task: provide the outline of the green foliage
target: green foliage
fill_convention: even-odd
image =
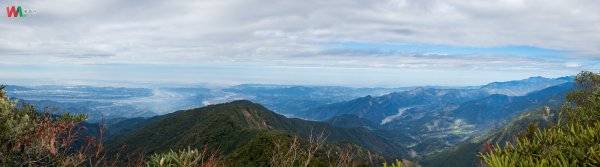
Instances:
[[[284,142],[280,140],[274,142],[275,148],[272,155],[270,159],[270,166],[287,167],[291,167],[302,166],[306,167],[311,165],[311,160],[314,160],[316,156],[315,153],[323,149],[325,142],[326,137],[324,133],[322,133],[314,138],[312,132],[305,144],[301,142],[298,136],[294,136],[291,142]]]
[[[203,152],[188,148],[177,151],[170,151],[165,153],[152,155],[147,160],[146,164],[149,166],[248,166],[264,166],[291,167],[302,166],[319,167],[323,166],[340,167],[369,166],[383,162],[383,157],[373,154],[365,154],[363,149],[355,145],[347,144],[332,144],[328,145],[323,143],[324,135],[316,135],[312,137],[312,141],[309,139],[304,139],[292,134],[275,131],[268,132],[259,134],[248,143],[227,156],[221,156],[216,151],[210,152],[206,146]],[[371,163],[369,161],[361,158],[372,158]]]
[[[600,76],[590,72],[582,72],[576,77],[577,89],[567,95],[567,100],[563,106],[554,126],[542,129],[532,127],[528,128],[526,137],[519,137],[512,143],[508,142],[502,147],[498,144],[488,147],[488,153],[482,153],[481,156],[486,164],[493,167],[498,166],[600,166],[600,87]]]
[[[481,143],[470,142],[466,141],[455,146],[442,150],[443,151],[433,153],[425,157],[424,161],[422,162],[423,166],[439,167],[448,166],[459,167],[463,167],[476,166],[477,160],[478,160],[477,156],[480,150]]]
[[[518,139],[515,144],[507,143],[504,148],[496,145],[488,155],[484,156],[484,161],[490,166],[537,166],[542,165],[549,166],[596,166],[600,165],[600,121],[591,126],[576,125],[572,124],[565,126],[568,128],[551,128],[535,132],[534,136],[531,140],[526,138]]]
[[[25,103],[18,105],[18,101],[9,99],[3,89],[5,87],[0,85],[0,166],[80,166],[84,165],[91,166],[96,166],[103,165],[103,157],[100,153],[102,146],[101,142],[97,142],[94,138],[86,138],[85,143],[80,135],[83,129],[79,124],[88,117],[85,115],[78,115],[64,114],[60,116],[56,116],[45,113],[40,113],[36,112],[35,107]],[[82,147],[76,147],[77,143]]]
[[[403,167],[404,166],[401,160],[394,160],[396,161],[392,163],[388,166],[388,165],[387,163],[383,163],[383,167]]]
[[[190,167],[204,167],[223,166],[221,159],[217,158],[215,154],[210,154],[206,147],[202,152],[197,149],[193,149],[189,148],[177,151],[178,152],[172,151],[166,153],[160,154],[155,154],[150,157],[147,162],[147,165],[153,167],[183,167],[181,166]]]
[[[270,160],[275,150],[275,141],[284,141],[286,142],[291,141],[292,137],[290,134],[282,132],[276,131],[268,132],[262,133],[253,138],[252,140],[232,153],[227,157],[228,161],[233,162],[240,165],[243,164],[246,166],[269,166]]]
[[[13,164],[18,163],[17,151],[15,147],[18,143],[22,136],[24,136],[29,133],[33,132],[35,126],[31,126],[36,123],[32,117],[35,111],[27,106],[21,107],[17,107],[18,101],[12,101],[7,97],[5,95],[4,86],[0,86],[0,150],[0,161],[4,167],[9,164]]]
[[[312,135],[312,143],[310,138],[302,138],[294,134],[278,131],[269,131],[260,134],[255,137],[248,143],[226,156],[227,161],[235,166],[243,165],[244,166],[307,166],[334,166],[338,167],[361,166],[371,166],[383,162],[384,158],[380,155],[367,151],[363,148],[354,144],[346,142],[327,143],[323,143],[323,135]]]

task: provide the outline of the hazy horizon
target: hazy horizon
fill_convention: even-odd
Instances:
[[[325,87],[331,86],[336,87],[363,88],[386,88],[419,87],[453,87],[457,88],[466,87],[474,87],[483,86],[495,82],[504,82],[522,80],[534,77],[541,77],[554,79],[555,78],[574,76],[574,75],[555,76],[551,77],[537,75],[539,76],[531,76],[515,79],[500,80],[485,82],[481,82],[481,84],[463,85],[441,85],[431,84],[409,85],[404,85],[400,84],[396,85],[354,85],[332,84],[314,84],[306,83],[308,84],[293,82],[295,83],[266,83],[254,82],[232,83],[199,82],[179,83],[175,83],[150,81],[146,82],[124,81],[105,80],[83,79],[55,79],[51,78],[41,79],[30,79],[20,78],[16,79],[14,78],[10,79],[0,78],[1,83],[5,85],[23,86],[27,87],[46,86],[82,86],[105,87],[119,87],[142,88],[158,88],[163,87],[167,88],[170,87],[174,88],[179,87],[191,87],[218,88],[224,88],[242,85],[262,85],[266,86],[270,85],[277,86],[292,86]]]

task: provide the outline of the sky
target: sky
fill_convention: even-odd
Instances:
[[[434,85],[455,86],[479,85],[491,82],[521,79],[533,76],[557,77],[577,74],[580,70],[600,71],[600,7],[600,0],[480,0],[476,1],[456,0],[296,0],[202,0],[198,1],[138,0],[0,0],[0,74],[0,82],[25,85],[50,84],[154,84],[175,85],[214,84],[231,85],[245,83],[325,85],[364,87],[383,87]],[[28,9],[33,9],[37,12],[21,18],[6,17],[4,7],[13,5]]]

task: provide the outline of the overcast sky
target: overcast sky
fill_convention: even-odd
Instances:
[[[0,0],[2,11],[0,19],[0,81],[21,84],[67,84],[128,83],[184,84],[208,83],[225,84],[254,83],[365,86],[473,85],[538,76],[555,77],[574,74],[582,70],[599,71],[600,64],[600,1],[594,0],[460,0],[267,0],[199,0],[195,1],[143,0]],[[26,9],[34,9],[38,12],[23,18],[8,18],[3,8],[10,5],[19,5]]]

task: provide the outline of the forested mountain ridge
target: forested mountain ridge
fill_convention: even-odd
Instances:
[[[327,135],[327,143],[344,142],[351,142],[373,152],[389,156],[401,156],[403,148],[372,131],[363,127],[343,128],[332,126],[328,123],[308,121],[294,118],[287,118],[271,111],[258,104],[243,100],[222,104],[206,106],[202,108],[180,111],[149,119],[145,126],[108,142],[112,147],[108,149],[115,151],[119,149],[121,145],[128,145],[122,152],[127,153],[145,152],[150,153],[166,152],[172,149],[181,149],[189,147],[202,147],[206,145],[210,148],[217,149],[224,155],[235,155],[254,140],[257,140],[265,135],[277,133],[292,135],[296,134],[302,137],[307,137],[312,133],[318,133],[322,132]]]

